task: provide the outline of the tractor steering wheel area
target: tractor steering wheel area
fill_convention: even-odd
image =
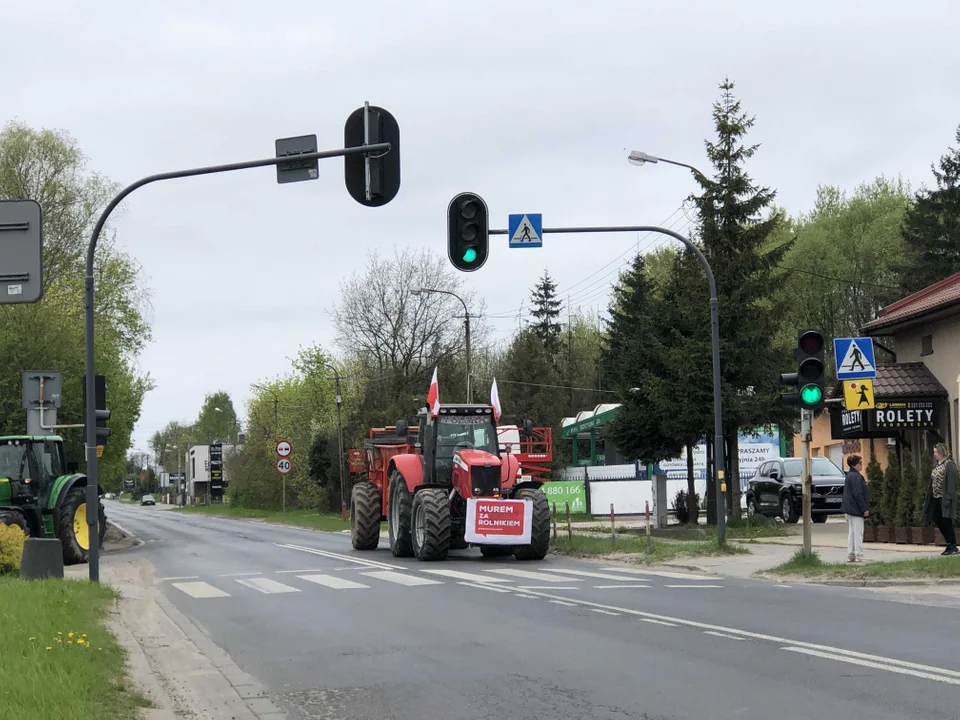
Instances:
[[[474,444],[468,440],[460,441],[455,445],[454,452],[456,452],[462,449],[464,450],[469,449],[475,449]]]

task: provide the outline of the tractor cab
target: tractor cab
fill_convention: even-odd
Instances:
[[[0,440],[0,484],[6,486],[0,490],[0,506],[7,505],[19,507],[31,532],[40,534],[42,525],[41,508],[47,505],[50,493],[56,479],[64,474],[64,462],[61,439],[55,437],[8,437]]]
[[[455,464],[463,468],[480,462],[488,467],[496,467],[499,480],[500,452],[496,425],[492,413],[492,407],[485,405],[442,405],[436,418],[424,410],[420,412],[418,440],[423,458],[425,483],[450,486],[453,481],[453,471]]]

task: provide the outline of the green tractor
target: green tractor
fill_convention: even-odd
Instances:
[[[90,535],[86,517],[86,493],[87,479],[85,475],[67,472],[64,459],[63,440],[58,436],[0,436],[0,524],[19,526],[27,536],[42,538],[59,538],[62,544],[64,564],[87,563],[90,546]],[[98,502],[98,520],[99,542],[101,546],[106,530],[106,518],[102,502]]]

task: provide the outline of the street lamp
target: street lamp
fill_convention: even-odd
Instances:
[[[411,295],[419,297],[425,294],[441,294],[450,295],[460,301],[463,306],[465,314],[465,343],[466,365],[466,382],[467,404],[472,403],[471,370],[471,344],[470,315],[465,301],[457,294],[446,290],[423,288],[414,288],[409,291]]]
[[[725,456],[723,436],[719,325],[718,300],[715,279],[708,260],[690,240],[684,242],[694,249],[698,259],[704,267],[708,280],[710,295],[711,329],[713,376],[714,414],[714,462],[716,474],[717,498],[718,507],[717,516],[717,526],[718,540],[721,545],[725,542],[726,507],[724,478],[725,472]],[[703,173],[692,165],[651,155],[636,150],[629,153],[628,160],[631,164],[641,166],[647,163],[655,164],[661,162],[687,168],[709,184],[712,182]],[[736,481],[739,490],[739,477]]]

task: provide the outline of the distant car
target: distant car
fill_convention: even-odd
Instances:
[[[156,504],[153,496],[149,494],[146,494],[141,497],[140,505],[143,506],[149,505],[153,506]]]
[[[755,474],[749,481],[746,491],[747,514],[760,514],[771,517],[781,517],[785,523],[796,523],[802,515],[802,458],[775,458],[760,465]],[[819,456],[810,458],[810,471],[812,483],[811,512],[813,522],[825,523],[829,515],[842,515],[841,507],[845,474],[828,458]]]

